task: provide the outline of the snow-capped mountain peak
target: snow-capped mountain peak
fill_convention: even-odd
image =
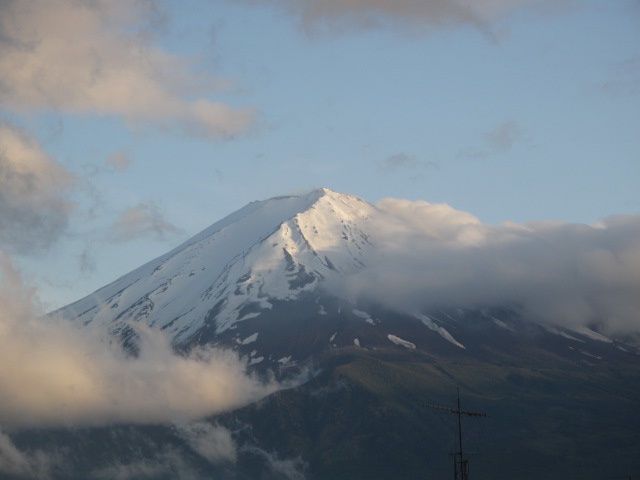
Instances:
[[[238,322],[257,315],[260,310],[271,308],[271,300],[290,300],[316,287],[320,281],[337,274],[350,272],[362,267],[367,250],[372,248],[366,224],[377,208],[355,197],[323,188],[299,195],[278,197],[251,203],[207,228],[166,254],[136,269],[90,295],[62,309],[58,313],[86,324],[102,324],[114,329],[131,321],[141,321],[169,332],[177,342],[185,341],[215,316],[217,331],[224,331]]]

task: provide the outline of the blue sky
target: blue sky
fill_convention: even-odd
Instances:
[[[19,77],[0,98],[2,122],[32,140],[45,155],[75,178],[66,191],[66,221],[44,249],[30,250],[6,247],[51,308],[74,300],[161,253],[249,201],[325,186],[375,202],[387,196],[447,203],[487,222],[554,220],[588,223],[609,215],[640,212],[640,17],[640,5],[631,0],[566,2],[552,7],[556,2],[513,0],[479,2],[479,23],[445,17],[445,25],[438,25],[429,8],[412,18],[388,10],[372,11],[369,0],[357,0],[353,12],[335,8],[330,16],[319,15],[287,1],[191,1],[163,2],[124,21],[115,13],[110,23],[96,27],[90,16],[85,28],[68,34],[23,12],[17,17],[36,30],[43,45],[56,45],[57,35],[77,36],[78,42],[98,28],[103,65],[82,65],[88,57],[62,47],[41,50],[63,58],[80,71],[96,68],[95,78],[127,76],[138,56],[120,60],[115,35],[137,34],[129,40],[171,57],[167,84],[180,81],[177,97],[161,108],[141,100],[140,107],[110,106],[119,97],[37,95]],[[232,135],[193,132],[206,127],[184,105],[201,99],[223,103],[238,112],[252,112],[236,121],[224,116]],[[133,91],[132,104],[152,90],[154,80],[147,78]],[[66,82],[66,70],[44,70],[40,75],[59,75]],[[11,33],[7,14],[1,24],[4,36]],[[64,0],[55,0],[61,9],[79,8]],[[0,54],[14,47],[1,42]],[[187,71],[187,80],[172,77]],[[138,34],[151,17],[151,27]],[[157,60],[142,55],[140,62]]]

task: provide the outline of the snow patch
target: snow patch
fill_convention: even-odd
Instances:
[[[514,332],[514,329],[508,325],[503,321],[493,316],[489,315],[489,317],[493,322],[493,323],[501,328],[505,329],[509,331]]]
[[[361,346],[360,342],[358,338],[356,338],[353,340],[353,344],[357,347],[360,347]]]
[[[397,336],[392,334],[388,334],[387,337],[391,342],[395,344],[411,350],[415,350],[417,346],[413,343],[403,339]]]
[[[371,316],[366,312],[357,309],[353,309],[352,312],[354,315],[365,320],[368,324],[375,325],[375,323]]]
[[[422,314],[415,314],[416,319],[417,318],[426,326],[431,330],[439,334],[443,338],[457,347],[463,349],[467,349],[464,345],[456,340],[446,329],[436,324],[431,318],[426,315]]]
[[[573,329],[573,331],[590,339],[606,343],[614,343],[611,339],[605,336],[586,327],[578,327]]]
[[[260,315],[260,312],[251,312],[237,319],[237,322],[245,321],[246,320],[257,317]]]
[[[240,344],[245,345],[251,344],[257,340],[259,334],[257,332],[253,334],[240,341]]]
[[[569,347],[570,350],[576,351],[588,357],[593,358],[599,360],[603,359],[602,358],[601,356],[595,355],[588,352],[580,349],[576,349],[572,347]]]
[[[551,333],[561,336],[570,340],[582,343],[585,343],[585,341],[581,339],[575,337],[559,329],[553,327],[545,326],[544,328]]]
[[[249,366],[255,365],[261,363],[264,359],[263,355],[259,357],[254,358],[248,363],[248,367]]]

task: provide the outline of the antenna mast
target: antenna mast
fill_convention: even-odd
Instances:
[[[453,453],[454,459],[454,480],[469,480],[469,459],[463,454],[462,416],[477,417],[485,417],[488,415],[483,412],[475,412],[462,410],[461,406],[459,386],[457,388],[457,407],[454,408],[442,405],[428,403],[427,406],[431,408],[448,412],[457,416],[458,438],[458,451]]]

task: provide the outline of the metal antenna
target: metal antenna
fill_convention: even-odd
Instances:
[[[469,480],[469,459],[463,454],[462,416],[477,417],[485,417],[488,415],[483,412],[477,412],[462,410],[461,406],[459,386],[457,388],[457,407],[454,408],[447,406],[429,403],[427,403],[427,407],[448,412],[457,416],[458,438],[458,451],[453,453],[454,459],[454,480]]]

